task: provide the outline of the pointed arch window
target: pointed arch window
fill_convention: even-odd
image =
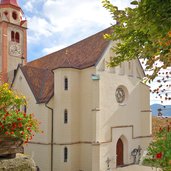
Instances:
[[[66,76],[64,79],[64,90],[68,90],[68,78]]]
[[[68,122],[68,110],[66,108],[64,111],[64,123],[67,124]]]
[[[11,31],[11,41],[15,41],[15,35],[14,31]]]
[[[15,40],[18,44],[20,41],[20,36],[18,32],[16,32],[15,36]]]
[[[64,162],[67,162],[68,160],[68,148],[66,146],[64,149]]]

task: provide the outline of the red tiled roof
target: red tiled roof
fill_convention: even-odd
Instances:
[[[12,4],[13,5],[18,6],[17,0],[1,0],[0,4]]]
[[[105,33],[109,33],[110,29],[111,28],[108,28],[96,34],[81,41],[63,49],[33,61],[28,63],[27,65],[36,67],[41,68],[47,68],[51,70],[53,70],[59,68],[73,68],[82,69],[95,65],[96,63],[102,55],[109,42],[109,41],[104,39],[103,36]]]
[[[29,66],[26,65],[26,66],[21,67],[21,69],[30,87],[31,91],[32,91],[37,102],[38,103],[43,103],[48,102],[53,95],[54,85],[53,72],[47,69],[42,69]]]
[[[38,103],[43,103],[49,101],[49,100],[53,95],[53,86],[54,80],[53,75],[51,71],[58,68],[71,68],[82,69],[87,68],[93,66],[95,66],[101,58],[105,50],[109,44],[109,40],[105,40],[102,36],[106,33],[110,33],[111,29],[109,28],[100,32],[81,41],[63,49],[28,63],[23,67],[22,68],[23,74],[24,74],[31,89]]]

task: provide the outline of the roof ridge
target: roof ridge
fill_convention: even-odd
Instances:
[[[65,49],[67,55],[67,49],[80,43],[81,42],[82,42],[93,37],[97,36],[97,35],[102,33],[103,32],[107,31],[107,30],[112,28],[110,27],[109,27],[101,31],[97,32],[96,33],[89,36],[83,39],[79,40],[79,41],[72,44],[68,46],[58,50],[49,54],[43,56],[32,61],[31,61],[27,63],[32,63],[33,61],[37,61],[52,55],[57,53],[61,51],[64,51]]]

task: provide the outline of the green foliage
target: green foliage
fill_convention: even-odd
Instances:
[[[147,76],[153,80],[158,74],[161,69],[165,69],[171,65],[171,4],[171,0],[143,0],[139,1],[135,0],[130,3],[136,6],[133,8],[128,7],[123,10],[119,10],[117,6],[113,5],[110,1],[106,0],[102,1],[104,7],[111,13],[113,19],[117,21],[117,24],[112,26],[113,30],[112,34],[104,36],[107,38],[116,41],[118,41],[117,45],[113,49],[114,53],[115,51],[116,56],[111,58],[111,61],[107,64],[110,66],[118,66],[121,62],[131,60],[136,58],[140,58],[144,59],[145,67],[146,65],[146,70],[150,70],[150,75]],[[160,62],[160,65],[155,64]]]
[[[39,123],[33,114],[26,114],[23,110],[22,112],[21,107],[26,105],[26,100],[24,96],[20,95],[14,91],[10,89],[8,84],[6,83],[0,86],[0,136],[8,136],[18,138],[24,140],[26,144],[29,140],[31,140],[34,135],[34,133],[36,133],[40,132],[39,127]]]
[[[143,162],[144,165],[146,165],[154,167],[162,168],[163,171],[170,171],[171,169],[171,134],[170,125],[168,122],[168,125],[166,127],[160,128],[159,132],[157,132],[154,139],[151,143],[148,148],[148,153],[146,158]]]

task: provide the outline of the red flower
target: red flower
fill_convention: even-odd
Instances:
[[[160,126],[159,131],[162,131],[162,128]]]
[[[17,118],[18,121],[22,120],[22,118]]]
[[[20,128],[23,126],[21,122],[18,124],[19,129]]]
[[[157,159],[161,159],[162,157],[162,153],[160,152],[161,153],[157,153],[156,156]]]
[[[5,133],[7,136],[9,134],[7,130]]]
[[[16,128],[17,127],[16,123],[13,123],[12,126],[12,128]]]

